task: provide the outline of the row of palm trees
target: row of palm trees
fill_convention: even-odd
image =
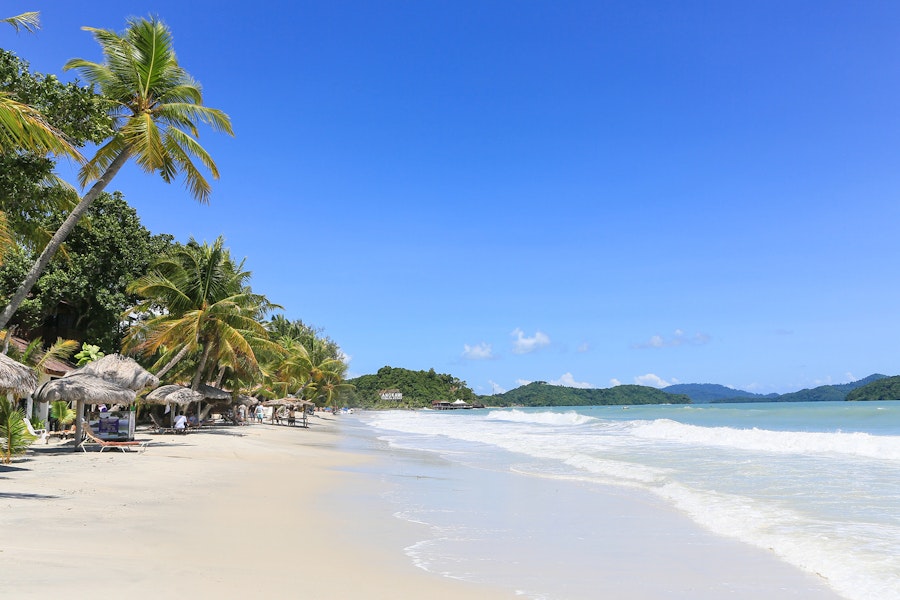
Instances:
[[[159,377],[191,382],[191,388],[197,390],[202,383],[210,382],[257,395],[281,397],[291,395],[332,403],[336,394],[343,389],[346,366],[335,346],[322,339],[300,322],[292,322],[279,315],[265,322],[266,315],[281,307],[270,302],[265,296],[254,293],[248,284],[250,272],[244,269],[244,263],[233,260],[221,237],[211,244],[191,240],[157,261],[151,271],[130,284],[129,291],[146,299],[124,316],[132,322],[122,347],[125,351],[145,358]]]
[[[311,334],[309,328],[278,316],[266,323],[265,317],[279,307],[251,290],[243,262],[234,261],[221,237],[211,244],[191,240],[158,260],[150,272],[132,283],[129,290],[145,300],[122,317],[132,322],[122,350],[143,358],[160,377],[190,383],[193,390],[210,381],[236,391],[267,395],[292,395],[331,403],[345,386],[346,366],[335,346]],[[6,325],[77,222],[126,162],[133,159],[143,171],[160,175],[168,183],[181,176],[190,194],[201,203],[209,202],[210,186],[199,166],[218,179],[217,165],[197,140],[199,123],[233,136],[230,119],[224,112],[203,105],[200,85],[178,65],[169,29],[156,18],[131,18],[124,33],[86,27],[101,47],[103,63],[73,58],[63,68],[75,70],[103,96],[113,123],[112,134],[88,161],[34,109],[18,102],[9,94],[0,92],[0,152],[19,151],[70,156],[80,162],[79,184],[89,188],[47,244],[0,315],[0,330]],[[32,31],[38,27],[37,12],[3,20],[15,27]],[[0,212],[0,252],[12,242],[4,216]]]

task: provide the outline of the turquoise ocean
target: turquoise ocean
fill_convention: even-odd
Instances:
[[[598,494],[622,492],[624,499],[645,496],[686,517],[710,533],[763,549],[825,582],[839,595],[852,600],[900,599],[900,402],[830,403],[768,403],[492,409],[445,411],[367,411],[341,417],[347,443],[382,456],[387,461],[377,468],[388,485],[387,497],[396,517],[425,525],[431,535],[404,550],[416,566],[445,576],[509,586],[525,598],[593,598],[593,558],[604,534],[598,529],[611,516],[591,513]]]

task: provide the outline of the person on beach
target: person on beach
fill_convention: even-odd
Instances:
[[[261,403],[257,405],[256,410],[256,417],[259,424],[262,424],[264,419],[264,409]]]
[[[290,426],[294,426],[296,421],[295,408],[291,405],[288,410],[288,425]]]
[[[179,413],[175,418],[174,427],[176,433],[185,433],[187,425],[187,419],[183,413]]]
[[[246,408],[242,403],[238,408],[238,425],[245,425],[246,415]]]

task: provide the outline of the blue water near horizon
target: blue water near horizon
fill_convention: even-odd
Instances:
[[[406,459],[390,495],[398,517],[428,525],[441,533],[406,550],[412,560],[423,569],[462,579],[513,583],[523,596],[546,599],[591,597],[588,558],[598,542],[587,518],[591,499],[576,494],[589,494],[592,486],[643,492],[712,533],[773,552],[783,561],[823,578],[839,595],[852,600],[882,600],[900,598],[900,402],[761,403],[493,409],[465,411],[376,411],[359,413],[346,422],[358,437]],[[553,510],[553,491],[560,481],[577,481],[582,487],[567,493],[568,513],[556,516],[552,526],[574,533],[563,544],[539,516]],[[535,566],[562,554],[576,576],[542,578]],[[508,514],[512,504],[520,514]],[[499,554],[516,560],[497,560]]]

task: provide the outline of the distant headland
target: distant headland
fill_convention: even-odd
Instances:
[[[676,384],[662,389],[637,385],[621,385],[609,388],[576,388],[552,385],[542,381],[533,382],[500,394],[478,395],[462,380],[450,374],[437,373],[434,369],[421,371],[385,366],[374,374],[365,375],[346,381],[354,387],[340,398],[345,406],[378,409],[406,408],[410,409],[431,407],[433,402],[462,400],[470,404],[494,407],[634,405],[657,404],[692,404],[751,402],[794,402],[887,400],[900,399],[900,376],[890,377],[878,373],[851,383],[821,386],[790,393],[763,395],[715,384]]]

